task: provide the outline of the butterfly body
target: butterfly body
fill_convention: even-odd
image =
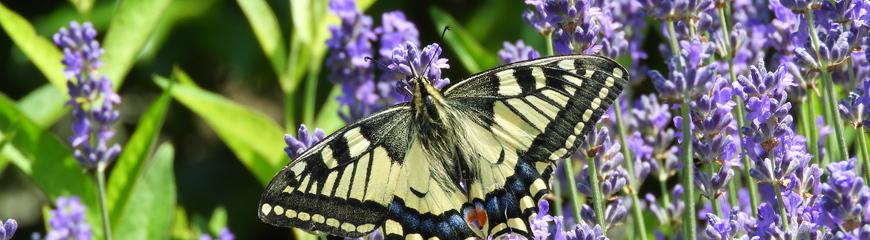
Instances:
[[[341,129],[309,149],[279,172],[269,185],[261,198],[259,217],[265,222],[278,226],[295,227],[338,236],[360,237],[382,226],[387,238],[406,239],[451,239],[482,238],[510,233],[531,237],[533,233],[529,222],[537,211],[537,203],[547,192],[555,161],[569,156],[622,89],[627,79],[626,71],[611,59],[585,55],[568,55],[514,63],[483,72],[438,90],[426,79],[418,76],[411,80],[413,97],[410,102],[391,107]]]

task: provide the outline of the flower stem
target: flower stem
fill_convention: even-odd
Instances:
[[[832,80],[831,74],[828,70],[828,65],[819,52],[820,44],[818,37],[818,33],[814,25],[814,16],[812,6],[806,13],[807,24],[813,49],[819,62],[819,69],[821,73],[823,81],[822,87],[824,92],[824,100],[825,106],[830,113],[829,124],[833,125],[835,134],[834,139],[835,147],[839,158],[848,158],[848,152],[844,134],[842,120],[836,105],[835,97],[834,84]],[[815,1],[813,1],[811,5],[815,5]]]
[[[868,160],[870,160],[870,151],[866,148],[868,148],[867,144],[866,137],[863,127],[856,128],[856,135],[858,135],[858,140],[859,148],[862,157],[862,161],[857,161],[859,165],[863,165],[855,169],[861,169],[863,166],[863,175],[866,181],[870,180],[870,164],[868,164]]]
[[[102,222],[104,233],[104,239],[108,240],[112,240],[111,228],[109,219],[108,214],[108,210],[106,196],[105,171],[107,167],[107,163],[103,162],[99,162],[97,167],[97,171],[95,173],[96,177],[99,196],[99,205],[102,218]]]
[[[695,208],[695,188],[693,179],[694,165],[693,161],[692,136],[689,132],[691,128],[690,123],[691,119],[689,107],[689,102],[687,94],[684,94],[680,110],[682,118],[682,148],[683,150],[681,155],[682,165],[681,173],[682,183],[684,187],[684,199],[686,207],[684,213],[685,233],[685,239],[697,239],[696,229]]]
[[[618,130],[618,135],[625,161],[623,163],[628,173],[628,192],[631,197],[632,202],[633,220],[634,220],[641,240],[647,240],[645,223],[637,194],[637,191],[639,187],[634,170],[634,164],[632,152],[629,149],[626,139],[626,126],[623,120],[619,100],[617,102],[614,107],[615,116]]]
[[[778,209],[783,228],[781,229],[789,229],[788,223],[788,219],[786,213],[784,201],[780,184],[778,183],[774,183],[771,185],[773,185],[777,197]]]
[[[593,207],[596,214],[596,222],[602,229],[606,229],[604,222],[604,201],[600,187],[596,164],[594,160],[590,159],[587,163],[587,167],[590,178],[590,186],[592,190]],[[575,183],[572,159],[568,159],[563,162],[565,163],[564,168],[569,187],[568,188],[570,193],[574,217],[578,222],[582,220],[580,213],[582,206],[579,199],[576,182]]]
[[[664,203],[670,203],[670,192],[667,186],[667,182],[665,181],[659,181],[660,191],[661,189],[662,194],[662,198]]]
[[[720,206],[719,199],[718,201],[719,196],[715,195],[710,198],[711,204],[714,211],[718,216],[724,216],[722,210]],[[713,161],[711,162],[706,164],[706,169],[708,173],[710,176],[714,176],[716,174]]]
[[[729,76],[732,83],[737,82],[736,71],[734,65],[734,54],[735,52],[730,42],[730,30],[728,27],[726,18],[727,14],[726,9],[730,9],[730,1],[725,1],[724,6],[718,7],[719,18],[722,26],[723,41],[725,42],[727,53],[725,57],[727,58],[729,70]],[[744,164],[744,169],[746,169],[744,176],[746,178],[747,186],[750,196],[751,208],[754,216],[757,216],[758,194],[756,183],[751,178],[748,172],[750,162],[748,157],[746,154],[740,154]],[[742,108],[743,104],[742,100],[737,94],[733,95],[733,100],[738,107],[735,107],[733,111],[736,119],[738,136],[741,140],[743,134],[741,130],[744,125],[744,113]],[[735,182],[732,182],[729,187],[730,200],[733,206],[736,202],[736,189]],[[738,152],[742,153],[743,149],[742,145],[738,143]]]
[[[819,139],[817,128],[813,126],[815,126],[815,97],[813,93],[814,89],[808,89],[807,102],[803,104],[805,108],[801,111],[801,115],[805,115],[804,118],[804,122],[805,133],[809,138],[807,144],[811,154],[813,155],[813,162],[817,164],[821,164],[821,157],[819,154],[819,148],[818,143]]]

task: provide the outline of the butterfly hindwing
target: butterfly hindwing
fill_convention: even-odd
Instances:
[[[381,226],[386,217],[389,204],[392,200],[394,187],[398,184],[405,152],[408,147],[408,126],[409,106],[399,105],[375,114],[336,132],[309,149],[277,174],[268,186],[261,198],[259,216],[262,221],[278,226],[303,228],[311,231],[351,237],[361,237]]]

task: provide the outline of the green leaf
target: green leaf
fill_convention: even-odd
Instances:
[[[49,127],[62,117],[69,109],[64,105],[68,98],[67,94],[63,93],[56,87],[49,85],[43,85],[22,98],[16,104],[19,109],[29,118],[33,120],[36,124],[42,128],[46,128]]]
[[[228,215],[226,209],[223,207],[217,207],[213,212],[209,220],[208,225],[208,231],[213,234],[217,234],[221,230],[227,226],[228,220]]]
[[[70,1],[76,8],[79,12],[85,14],[89,13],[93,6],[95,0],[70,0]]]
[[[140,52],[153,32],[158,21],[171,0],[140,0],[136,1],[120,1],[109,27],[103,45],[105,50],[104,61],[105,63],[102,71],[113,83],[113,88],[118,89],[123,82],[125,76],[131,67]]]
[[[16,45],[34,64],[53,85],[59,89],[66,89],[66,80],[63,74],[63,67],[61,63],[62,55],[61,51],[49,40],[38,35],[31,24],[24,18],[0,3],[0,24],[11,39]]]
[[[173,168],[174,148],[170,143],[163,143],[157,149],[153,158],[145,164],[141,179],[135,183],[130,199],[135,199],[135,204],[128,204],[123,207],[122,219],[113,227],[117,230],[113,232],[115,239],[168,239],[172,220],[175,215],[176,199],[176,186]]]
[[[449,26],[451,30],[445,36],[445,40],[456,55],[460,62],[471,72],[479,72],[487,68],[497,65],[497,60],[494,55],[489,53],[481,44],[450,15],[437,7],[433,7],[429,10],[438,32],[442,31],[445,26]]]
[[[172,85],[171,93],[173,98],[187,107],[204,120],[230,148],[244,165],[248,168],[263,185],[267,184],[279,169],[288,162],[282,150],[284,148],[283,137],[284,132],[275,121],[264,114],[215,94],[194,86],[185,84]],[[175,72],[175,77],[181,83],[193,81],[181,70]],[[170,82],[160,79],[155,79],[156,83],[165,89]]]
[[[195,234],[191,229],[190,222],[184,208],[177,206],[175,211],[175,215],[173,223],[171,229],[171,239],[194,239]]]
[[[339,102],[335,99],[341,94],[341,90],[340,86],[335,86],[330,92],[329,96],[322,107],[316,118],[315,125],[309,127],[314,127],[323,129],[325,133],[330,133],[335,131],[344,126],[345,122],[339,117],[338,112],[340,107]]]
[[[107,200],[110,211],[110,219],[112,219],[112,226],[116,226],[130,217],[122,215],[128,205],[139,205],[139,199],[132,198],[134,187],[145,178],[144,173],[147,161],[150,157],[155,146],[165,119],[166,113],[171,101],[171,97],[168,92],[164,92],[144,113],[137,124],[137,128],[126,144],[114,167],[108,180],[107,189]]]
[[[61,139],[49,132],[44,130],[31,120],[15,106],[15,102],[6,96],[0,95],[0,131],[4,132],[3,136],[9,136],[11,144],[6,146],[3,150],[4,156],[10,158],[11,162],[18,167],[36,183],[48,196],[52,201],[59,196],[78,196],[86,207],[86,220],[92,224],[96,239],[102,238],[102,229],[98,201],[96,185],[94,180],[73,157],[71,150]]]
[[[236,0],[246,17],[258,40],[262,50],[271,63],[276,75],[280,80],[281,87],[286,92],[289,88],[289,82],[284,78],[287,78],[284,70],[287,60],[284,39],[277,18],[265,0]]]

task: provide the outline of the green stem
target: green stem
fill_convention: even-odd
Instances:
[[[632,153],[629,149],[626,139],[626,128],[622,117],[621,108],[617,99],[617,102],[613,108],[615,113],[618,131],[618,135],[621,146],[621,149],[625,160],[622,165],[626,168],[628,177],[628,191],[633,202],[632,204],[633,218],[637,227],[639,234],[641,240],[647,240],[645,224],[637,193],[639,186],[635,174],[633,157]]]
[[[590,186],[592,190],[593,206],[596,213],[596,223],[604,229],[606,229],[604,222],[604,209],[603,198],[599,184],[597,168],[594,160],[590,159],[587,164],[588,171],[590,175]],[[579,200],[579,197],[574,176],[573,160],[566,158],[564,167],[566,178],[568,181],[568,187],[571,199],[572,206],[575,219],[581,219],[580,210],[582,206]]]
[[[662,193],[662,199],[663,203],[670,203],[670,192],[667,186],[667,185],[666,181],[659,181],[659,186]]]
[[[803,104],[805,108],[801,112],[805,117],[805,123],[806,133],[809,138],[808,143],[807,142],[810,152],[813,156],[813,162],[817,164],[821,164],[821,158],[819,154],[819,148],[818,144],[819,138],[815,120],[816,116],[815,109],[815,98],[814,89],[807,89],[807,102]]]
[[[870,180],[870,164],[868,164],[870,157],[870,152],[868,149],[866,138],[863,127],[856,128],[856,135],[858,135],[858,139],[859,149],[861,153],[862,159],[861,161],[857,161],[860,166],[855,169],[861,169],[861,166],[863,166],[863,175],[866,181]]]
[[[728,190],[729,204],[733,207],[738,206],[739,202],[738,195],[738,183],[736,179],[735,179],[730,182],[728,186]]]
[[[319,64],[313,63],[312,64],[307,77],[306,82],[305,94],[303,110],[303,122],[313,128],[314,123],[315,109],[316,107],[315,102],[317,98],[317,90],[318,78],[320,70]]]
[[[823,81],[822,87],[824,92],[824,102],[831,116],[828,123],[834,126],[834,130],[835,134],[834,139],[835,143],[835,147],[840,159],[849,157],[844,134],[842,120],[836,105],[834,86],[832,79],[831,74],[828,70],[828,63],[824,60],[819,52],[820,44],[818,37],[818,33],[814,25],[814,15],[812,9],[808,9],[806,13],[807,24],[812,45],[819,63],[819,69],[821,73]],[[816,3],[813,0],[813,5]]]
[[[683,151],[681,155],[682,164],[683,166],[681,172],[682,183],[684,187],[684,199],[686,207],[684,212],[685,234],[686,239],[697,239],[696,229],[695,208],[695,188],[693,179],[694,175],[693,151],[691,142],[693,138],[691,134],[683,134],[682,145]],[[691,119],[689,107],[689,102],[687,94],[684,94],[680,110],[682,118],[682,128],[685,133],[691,128],[690,123]]]
[[[787,213],[785,209],[783,196],[782,193],[781,187],[779,183],[773,183],[772,185],[774,186],[775,192],[777,197],[778,209],[783,228],[781,229],[789,229],[788,222]]]
[[[717,215],[720,216],[724,216],[718,199],[719,196],[713,196],[713,198],[709,199],[711,202],[712,207]],[[706,164],[707,173],[711,176],[715,175],[714,163],[712,162],[711,162]]]
[[[104,233],[104,239],[108,240],[112,239],[110,220],[108,216],[108,210],[106,196],[105,171],[106,173],[107,163],[103,162],[98,163],[96,174],[98,191],[99,195],[99,205],[102,218],[102,222]]]
[[[550,208],[554,210],[556,216],[563,216],[562,209],[562,194],[560,181],[557,180],[552,182],[552,186],[554,195],[554,199],[553,200],[556,207]]]
[[[732,82],[737,82],[736,71],[734,65],[734,52],[733,47],[730,42],[730,38],[731,32],[727,20],[728,13],[726,11],[730,5],[730,1],[724,1],[724,6],[717,6],[718,13],[720,22],[722,26],[721,29],[726,52],[725,57],[728,63],[729,72],[729,76]],[[733,207],[738,203],[737,194],[737,186],[736,181],[732,181],[729,185],[729,202]],[[743,120],[742,122],[743,115],[741,107],[736,107],[733,111],[736,118],[738,118],[738,129],[742,129],[743,125]],[[733,97],[735,102],[735,104],[740,97],[735,94]],[[742,152],[742,146],[738,145],[738,152]],[[713,203],[718,204],[714,199]],[[739,130],[738,134],[742,134]]]

